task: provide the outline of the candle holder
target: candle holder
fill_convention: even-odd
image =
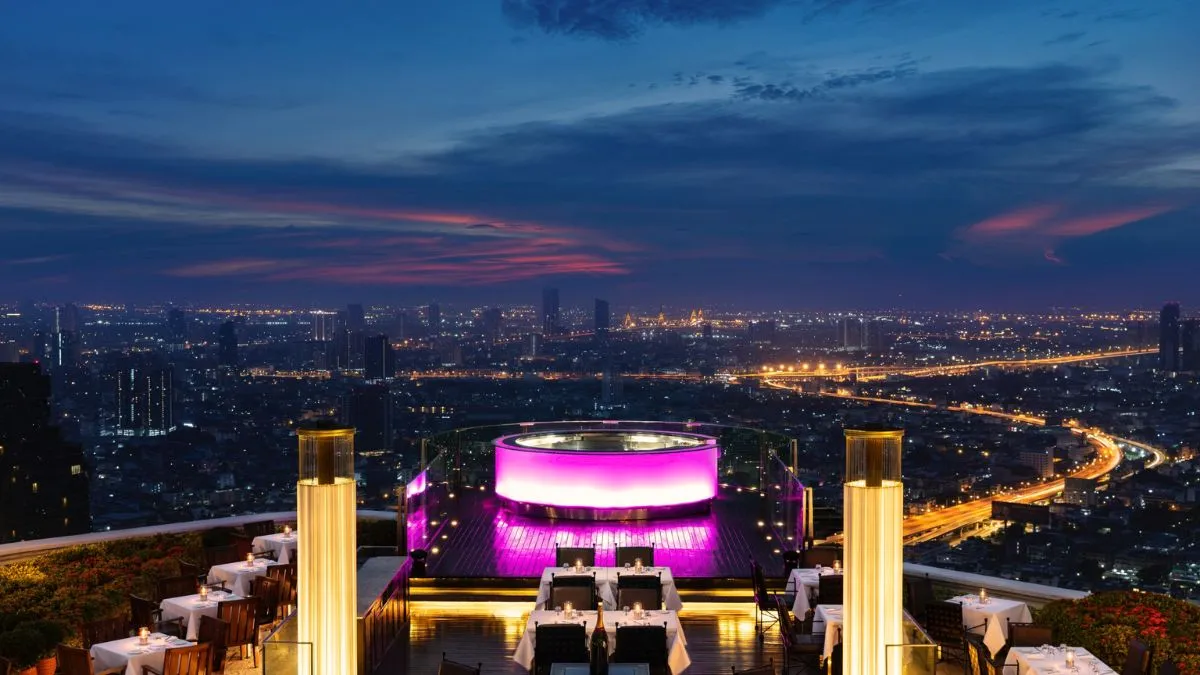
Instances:
[[[138,632],[138,636],[139,644],[143,646],[149,644],[150,630],[148,627],[141,627]]]
[[[634,567],[635,571],[639,572],[643,571],[643,562],[641,558],[635,558],[634,563]]]
[[[569,619],[573,619],[574,613],[573,602],[567,601],[563,603],[563,608],[564,618]]]
[[[202,602],[208,601],[209,590],[208,586],[202,584],[199,589],[199,597]]]
[[[841,563],[839,559],[835,559],[832,564],[832,568],[835,573],[840,573],[841,569]]]
[[[1068,668],[1074,667],[1076,655],[1075,648],[1067,648],[1065,655],[1065,663]]]
[[[986,588],[981,588],[979,594],[979,599],[981,604],[987,604],[989,600],[988,593]]]
[[[248,553],[246,556],[246,567],[254,567],[255,558],[253,553]]]
[[[644,616],[644,610],[641,602],[634,602],[632,608],[632,613],[634,619],[641,620]]]
[[[287,525],[284,526],[284,531],[283,533],[285,537],[291,537],[293,533],[291,527]]]
[[[583,571],[583,563],[582,559],[576,559],[575,564],[575,571],[578,573]]]

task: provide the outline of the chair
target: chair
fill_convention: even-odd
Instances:
[[[624,574],[618,578],[618,590],[617,607],[632,607],[634,602],[640,603],[645,610],[658,610],[663,606],[661,574],[648,575],[636,574]]]
[[[982,660],[985,675],[1005,675],[1007,656],[1010,648],[1009,645],[1005,645],[994,655],[989,655],[986,646],[982,653]],[[1009,669],[1016,669],[1015,665]]]
[[[1179,670],[1177,665],[1170,661],[1165,661],[1159,666],[1158,675],[1179,675]]]
[[[982,636],[963,632],[963,645],[965,653],[965,661],[964,674],[969,675],[987,675],[988,671],[987,661],[988,650],[983,641]]]
[[[844,590],[844,577],[841,575],[821,575],[818,581],[818,603],[828,605],[838,605],[843,604]]]
[[[181,638],[185,635],[182,618],[167,620],[162,620],[162,612],[155,602],[133,594],[129,594],[131,621],[134,628],[148,627],[154,631]]]
[[[737,670],[736,667],[731,666],[731,671],[732,675],[777,675],[773,665],[773,660],[770,660],[768,664],[741,670]]]
[[[93,645],[98,643],[107,642],[129,637],[130,627],[129,619],[124,616],[111,617],[113,618],[102,619],[84,623],[81,629],[81,637],[84,649],[89,649]],[[5,675],[1,669],[0,675]]]
[[[551,577],[551,589],[549,607],[562,607],[565,602],[571,602],[574,608],[580,610],[595,610],[597,603],[597,595],[595,574],[587,575],[560,575]]]
[[[231,546],[234,548],[235,556],[234,560],[243,560],[249,555],[254,554],[252,542],[253,537],[243,534],[234,532],[230,534]]]
[[[207,547],[204,549],[205,563],[209,568],[218,565],[236,562],[239,560],[237,548],[233,545]],[[244,554],[240,559],[244,559]]]
[[[190,647],[169,648],[164,653],[164,663],[161,671],[145,664],[142,668],[143,675],[210,675],[211,671],[210,667],[212,646],[208,644],[198,644]]]
[[[264,536],[276,533],[276,528],[273,520],[265,520],[248,523],[242,526],[243,532],[252,539],[258,536]]]
[[[652,675],[671,675],[667,661],[668,657],[666,623],[662,625],[636,626],[616,626],[616,642],[612,662],[617,663],[648,663]]]
[[[778,613],[777,604],[768,591],[761,565],[757,561],[751,560],[756,626],[760,642],[765,641],[765,632],[766,628],[778,622]],[[768,624],[765,619],[772,619]]]
[[[1121,671],[1121,675],[1149,675],[1150,664],[1153,659],[1153,649],[1143,642],[1136,639],[1131,639],[1128,644],[1128,651],[1126,659]]]
[[[1049,627],[1039,626],[1032,623],[1014,622],[1008,620],[1008,646],[1013,647],[1035,647],[1049,644],[1053,644],[1053,630]]]
[[[792,618],[783,599],[777,595],[776,599],[782,645],[784,650],[784,673],[790,673],[793,657],[800,657],[799,664],[802,669],[807,670],[809,666],[801,659],[812,656],[811,663],[819,666],[820,658],[823,653],[825,633],[813,633],[814,611],[810,609],[798,624],[793,624]]]
[[[553,664],[557,662],[568,663],[588,663],[589,659],[585,626],[576,624],[560,624],[540,625],[535,622],[535,647],[534,662],[532,671],[533,675],[549,675]]]
[[[963,635],[964,630],[969,631],[981,626],[965,627],[963,621],[962,606],[958,603],[946,601],[936,601],[928,604],[926,608],[926,622],[924,627],[931,638],[942,647],[942,653],[957,656],[963,663],[964,670],[968,670],[966,651],[964,646]]]
[[[184,596],[195,594],[197,591],[197,580],[196,576],[184,575],[183,576],[171,577],[160,579],[157,583],[157,596],[159,600]]]
[[[560,567],[563,565],[574,565],[576,560],[581,560],[584,566],[595,566],[596,551],[594,547],[561,547],[556,544],[555,566]]]
[[[265,576],[258,576],[251,580],[251,596],[258,599],[258,605],[255,616],[255,623],[256,629],[274,624],[278,618],[279,599],[281,582],[277,579]]]
[[[840,547],[828,546],[823,546],[804,550],[802,558],[803,559],[802,566],[811,568],[819,564],[825,567],[832,567],[835,560],[842,560],[842,550]]]
[[[842,675],[843,670],[842,665],[842,656],[843,650],[842,643],[838,642],[832,649],[828,662],[827,675]]]
[[[444,651],[442,655],[442,660],[438,671],[438,675],[480,675],[482,668],[482,662],[475,666],[470,666],[459,662],[448,660]]]
[[[615,566],[619,568],[623,567],[627,565],[632,566],[635,564],[635,560],[640,558],[644,566],[654,566],[654,545],[650,546],[636,546],[624,547],[618,546],[615,550]]]
[[[179,559],[178,563],[181,576],[190,576],[197,579],[199,583],[203,583],[207,575],[207,571],[202,569],[200,565],[184,559]]]
[[[906,577],[904,583],[904,591],[905,599],[904,606],[910,615],[920,623],[924,622],[925,618],[924,614],[927,604],[936,600],[934,593],[932,580],[927,575],[916,577]]]
[[[218,603],[218,617],[227,623],[226,647],[237,647],[250,646],[255,668],[257,668],[257,653],[258,633],[255,619],[258,605],[258,598],[248,597],[238,600],[222,601]]]
[[[71,647],[60,643],[56,648],[57,670],[58,675],[94,675],[93,663],[88,649]]]
[[[207,615],[201,615],[197,635],[197,642],[201,644],[208,644],[212,646],[212,658],[210,666],[212,673],[223,673],[227,651],[227,640],[228,624],[221,619]]]

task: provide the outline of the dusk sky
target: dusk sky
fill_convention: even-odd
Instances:
[[[1153,307],[1173,298],[1193,310],[1200,300],[1200,1],[1182,0],[415,0],[353,3],[46,0],[4,3],[0,21],[0,300],[383,302],[537,302],[542,285],[560,286],[564,305],[585,305],[596,295],[620,303],[724,303],[795,308]]]

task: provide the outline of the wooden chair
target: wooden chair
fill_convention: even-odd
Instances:
[[[807,670],[810,663],[818,666],[824,650],[825,633],[813,633],[815,611],[810,609],[801,621],[794,623],[784,600],[776,594],[777,608],[782,645],[784,650],[784,673],[790,672],[794,656],[798,659],[801,668]],[[811,661],[805,662],[803,657],[811,657]]]
[[[244,560],[247,556],[254,553],[252,543],[253,537],[245,534],[237,533],[231,533],[230,537],[236,556],[235,560]]]
[[[666,631],[666,622],[662,625],[634,626],[616,626],[616,638],[615,651],[612,658],[613,663],[648,663],[651,675],[670,675]]]
[[[226,647],[239,647],[250,646],[253,659],[254,667],[257,668],[257,655],[258,633],[255,619],[259,600],[253,597],[249,597],[238,600],[222,601],[218,603],[218,617],[227,623]]]
[[[201,644],[208,644],[212,646],[212,652],[210,668],[212,673],[223,673],[224,665],[227,652],[226,638],[228,630],[228,624],[221,619],[207,615],[202,615],[197,633],[197,642]]]
[[[108,642],[128,637],[130,632],[130,623],[128,618],[124,616],[119,616],[110,618],[87,622],[82,625],[80,633],[84,648],[88,649],[96,643]],[[0,675],[4,672],[0,671]]]
[[[634,546],[624,547],[618,546],[615,550],[615,563],[616,567],[621,568],[628,565],[632,567],[635,563],[635,560],[640,558],[644,566],[654,566],[654,545],[650,546]]]
[[[618,590],[617,607],[632,607],[634,603],[640,603],[645,610],[657,610],[662,608],[662,585],[661,574],[630,574],[622,574],[618,580]]]
[[[1052,628],[1024,622],[1014,622],[1008,620],[1008,646],[1013,647],[1035,647],[1050,644],[1054,644]]]
[[[231,545],[206,547],[204,550],[205,558],[205,563],[208,568],[218,565],[236,562],[240,559],[244,559],[244,555],[239,558],[237,549],[234,545],[230,544]]]
[[[553,663],[587,663],[589,659],[586,630],[582,624],[558,624],[540,625],[535,622],[535,651],[532,675],[549,675]]]
[[[560,567],[563,565],[574,565],[576,560],[581,560],[583,565],[588,567],[595,566],[596,552],[594,547],[561,547],[556,544],[555,566]]]
[[[164,663],[161,671],[144,664],[142,671],[144,675],[210,675],[211,651],[213,647],[209,644],[198,644],[188,647],[169,648],[164,653]]]
[[[162,620],[162,611],[154,601],[133,594],[129,594],[131,622],[134,628],[147,627],[154,631],[181,638],[185,635],[182,618],[167,620]]]
[[[963,636],[964,631],[969,631],[975,628],[986,628],[986,622],[979,626],[968,627],[964,625],[962,607],[959,603],[947,601],[939,601],[928,604],[926,610],[926,622],[924,627],[931,638],[942,647],[943,654],[957,657],[962,663],[964,670],[969,670]]]
[[[841,575],[824,575],[819,577],[818,584],[818,603],[826,605],[839,605],[843,604],[844,592],[844,577]]]
[[[598,601],[597,594],[595,572],[590,575],[552,575],[549,607],[556,608],[564,606],[564,602],[571,602],[574,608],[578,610],[595,610]]]
[[[254,577],[251,583],[251,595],[259,600],[255,616],[255,623],[256,629],[273,625],[278,619],[278,614],[280,591],[280,580],[265,576]]]
[[[159,600],[184,596],[195,594],[197,591],[197,577],[189,575],[183,575],[175,577],[169,577],[161,579],[157,582],[157,596]]]
[[[1128,644],[1128,653],[1123,667],[1121,671],[1121,675],[1150,675],[1150,664],[1153,659],[1153,649],[1145,643],[1136,639],[1131,639]]]
[[[835,560],[841,560],[843,551],[840,547],[830,546],[823,546],[804,550],[802,557],[802,566],[811,568],[819,564],[825,567],[832,567]]]
[[[442,660],[438,671],[438,675],[480,675],[482,668],[482,662],[475,666],[470,666],[459,662],[448,660],[445,651],[442,655]]]
[[[56,648],[57,670],[58,675],[95,675],[91,657],[88,649],[71,647],[60,643]]]
[[[264,536],[277,533],[274,520],[264,520],[247,523],[242,527],[244,533],[252,539],[258,536]]]

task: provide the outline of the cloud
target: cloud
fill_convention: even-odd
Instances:
[[[1043,45],[1048,46],[1067,44],[1076,42],[1086,36],[1087,33],[1082,31],[1075,31],[1062,34],[1052,39],[1043,42]]]
[[[637,37],[647,26],[660,25],[687,26],[699,24],[728,24],[762,16],[775,7],[785,4],[787,0],[501,0],[502,13],[517,26],[534,26],[548,33],[622,41]]]
[[[909,77],[918,73],[914,61],[905,61],[893,67],[887,68],[875,68],[847,73],[830,73],[819,83],[806,87],[798,87],[789,83],[777,84],[763,84],[745,80],[735,83],[734,96],[741,99],[753,99],[765,101],[802,101],[847,89]]]

